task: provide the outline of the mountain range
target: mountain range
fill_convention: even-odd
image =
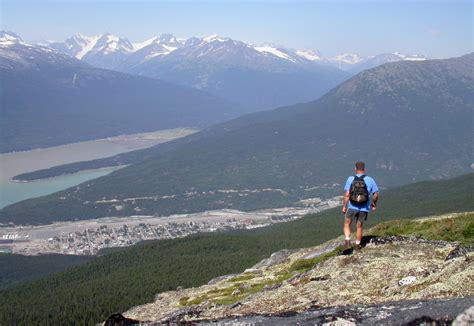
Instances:
[[[186,126],[200,128],[235,117],[249,111],[216,96],[191,88],[172,84],[159,80],[96,68],[82,61],[50,48],[26,43],[18,36],[10,32],[0,32],[0,82],[2,86],[0,127],[1,135],[0,152],[25,150],[105,137]]]
[[[404,61],[420,61],[429,59],[425,56],[416,54],[411,55],[398,52],[390,53],[384,53],[366,57],[351,53],[345,53],[330,57],[324,57],[317,51],[305,49],[293,49],[270,44],[256,45],[241,41],[237,41],[227,37],[222,37],[216,34],[204,37],[178,38],[171,34],[162,34],[138,43],[132,43],[127,39],[108,33],[92,36],[77,34],[62,42],[54,41],[44,41],[39,44],[54,48],[71,56],[88,61],[95,65],[110,69],[124,69],[128,66],[138,65],[158,57],[164,57],[181,48],[201,48],[205,44],[215,43],[227,51],[232,51],[232,47],[242,45],[264,56],[276,57],[294,64],[301,64],[316,63],[334,66],[340,69],[357,72],[365,69],[358,67],[376,66],[387,62]],[[193,53],[197,56],[206,56],[218,51],[218,47],[209,47],[198,53]],[[122,62],[118,62],[117,58],[121,57]]]
[[[322,95],[354,73],[388,62],[404,60],[423,60],[427,58],[419,55],[405,55],[398,53],[377,55],[373,57],[362,58],[354,54],[345,54],[330,58],[325,58],[312,50],[299,50],[266,44],[256,45],[216,35],[183,39],[167,34],[152,38],[140,43],[132,43],[124,38],[107,33],[102,35],[94,36],[76,35],[62,42],[41,42],[44,44],[98,67],[151,77],[207,91],[213,94],[254,109],[266,109],[314,100]]]
[[[0,211],[0,221],[6,223],[13,220],[19,223],[46,223],[50,221],[99,217],[183,213],[223,208],[249,210],[273,206],[291,205],[304,198],[323,197],[338,193],[354,162],[363,159],[381,187],[388,187],[420,180],[446,178],[471,171],[472,149],[468,145],[472,140],[472,117],[474,105],[474,78],[470,71],[474,61],[474,53],[457,58],[417,62],[407,61],[390,63],[362,72],[334,89],[317,101],[251,114],[211,127],[189,136],[146,151],[154,153],[143,160],[137,159],[136,163],[105,176],[48,196],[28,200],[8,206]]]

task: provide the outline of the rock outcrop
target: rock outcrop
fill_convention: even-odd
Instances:
[[[474,254],[472,246],[461,246],[455,242],[425,239],[414,237],[388,236],[384,237],[368,236],[364,247],[355,253],[340,250],[341,239],[336,239],[315,247],[291,251],[281,251],[240,274],[218,278],[198,288],[183,289],[159,294],[154,302],[132,308],[123,314],[125,318],[151,323],[222,321],[249,322],[276,325],[290,323],[310,324],[329,323],[340,326],[344,319],[347,323],[372,324],[378,321],[382,324],[393,325],[393,321],[406,315],[400,324],[416,324],[418,320],[451,322],[459,315],[474,305]]]

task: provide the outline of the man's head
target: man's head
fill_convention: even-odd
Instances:
[[[355,163],[355,172],[358,173],[364,173],[365,171],[365,163],[360,161],[359,161]]]

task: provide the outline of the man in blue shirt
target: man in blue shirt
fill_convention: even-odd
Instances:
[[[343,229],[345,237],[345,249],[349,248],[351,244],[351,225],[352,221],[356,221],[356,244],[355,249],[359,251],[361,242],[363,229],[363,223],[366,219],[370,210],[375,210],[378,198],[378,188],[374,179],[365,175],[365,166],[364,162],[357,162],[355,165],[355,176],[350,176],[347,180],[344,189],[345,193],[344,195],[342,211],[345,215],[345,220]],[[358,197],[362,198],[360,202],[356,202]],[[365,184],[365,189],[361,188],[360,186]],[[363,178],[363,183],[360,182],[356,183],[356,181],[361,181]],[[359,190],[359,194],[354,193]]]

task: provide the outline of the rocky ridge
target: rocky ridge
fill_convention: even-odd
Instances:
[[[341,250],[342,237],[335,239],[319,246],[297,250],[281,250],[240,274],[219,277],[198,288],[182,289],[159,294],[154,302],[132,308],[122,315],[126,318],[148,324],[214,321],[253,322],[259,321],[263,324],[286,324],[280,318],[292,316],[294,323],[300,318],[300,322],[321,318],[318,322],[331,321],[330,316],[347,317],[348,322],[374,321],[380,313],[387,318],[405,309],[420,310],[413,319],[422,318],[429,306],[429,311],[441,311],[431,307],[452,298],[459,298],[452,302],[451,321],[459,314],[474,304],[474,247],[453,242],[438,240],[427,240],[419,237],[387,236],[377,236],[371,229],[364,238],[364,246],[361,251]],[[464,214],[451,214],[435,218],[450,222]],[[434,219],[415,219],[420,224]],[[360,311],[371,311],[378,314],[364,314]]]

